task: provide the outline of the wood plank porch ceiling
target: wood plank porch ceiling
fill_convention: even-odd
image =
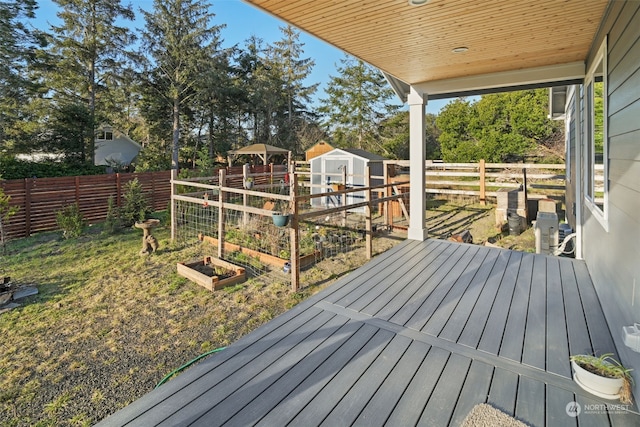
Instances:
[[[609,0],[535,0],[431,0],[424,6],[410,6],[407,0],[364,1],[360,0],[244,0],[263,10],[377,67],[383,71],[407,83],[412,84],[500,72],[585,61]],[[469,51],[462,53],[453,53],[452,48],[467,47]]]

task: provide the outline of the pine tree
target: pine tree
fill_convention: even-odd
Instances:
[[[54,0],[62,9],[57,15],[62,21],[61,25],[52,27],[54,33],[53,44],[54,64],[51,68],[48,84],[56,92],[55,97],[59,104],[84,104],[90,113],[90,119],[86,135],[84,155],[82,160],[93,163],[94,155],[94,129],[98,120],[102,119],[98,105],[101,94],[109,90],[110,85],[114,84],[120,80],[128,61],[132,56],[128,49],[136,38],[129,28],[116,25],[117,20],[134,20],[134,13],[131,6],[123,6],[120,0]]]
[[[143,12],[147,28],[142,33],[142,48],[151,58],[145,65],[145,78],[147,87],[154,88],[162,103],[171,110],[172,124],[171,167],[175,169],[179,168],[179,156],[181,121],[195,95],[199,80],[210,63],[209,59],[214,54],[219,42],[220,27],[211,25],[214,16],[210,11],[210,6],[207,2],[198,0],[154,0],[153,12]]]
[[[399,108],[389,102],[395,94],[379,71],[359,60],[347,56],[340,61],[342,65],[337,68],[339,76],[332,76],[325,91],[329,97],[321,100],[320,112],[324,114],[326,119],[325,123],[333,134],[334,142],[340,146],[367,149],[379,145],[377,134],[378,125],[387,117],[396,112]]]
[[[26,138],[21,137],[30,127],[24,123],[28,119],[30,112],[26,107],[32,95],[38,89],[38,85],[30,78],[29,67],[38,60],[37,49],[45,43],[43,34],[29,28],[28,20],[33,18],[37,5],[36,0],[24,0],[14,2],[0,1],[0,59],[0,117],[0,146],[3,152],[7,154],[16,150],[16,145]]]
[[[282,39],[275,42],[272,48],[270,61],[273,69],[277,69],[282,81],[282,88],[284,99],[283,120],[278,129],[283,146],[293,151],[296,156],[300,150],[297,138],[297,133],[303,126],[304,120],[311,116],[307,106],[311,101],[311,97],[317,89],[318,84],[313,84],[305,87],[304,81],[310,74],[315,63],[311,58],[302,58],[304,44],[299,41],[300,33],[289,25],[280,28]]]

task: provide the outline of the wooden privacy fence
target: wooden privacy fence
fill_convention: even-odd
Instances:
[[[125,184],[137,178],[153,210],[166,210],[171,197],[170,171],[117,174],[48,178],[31,178],[19,180],[0,180],[0,186],[11,199],[10,204],[20,209],[10,220],[5,229],[9,238],[27,237],[33,233],[57,229],[56,212],[66,205],[77,203],[85,220],[90,223],[104,220],[107,214],[108,200],[112,196],[117,206],[121,205]]]

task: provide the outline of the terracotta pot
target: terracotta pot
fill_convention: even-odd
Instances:
[[[575,362],[571,362],[574,375],[574,381],[584,390],[602,398],[609,399],[619,399],[621,390],[624,384],[624,378],[609,378],[600,376],[585,369]]]

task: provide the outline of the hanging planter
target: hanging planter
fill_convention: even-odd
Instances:
[[[289,221],[289,214],[273,213],[272,218],[274,225],[279,227],[283,227],[287,225]]]
[[[599,397],[606,399],[619,399],[624,403],[631,403],[631,382],[630,369],[624,368],[621,364],[611,357],[613,354],[606,354],[599,357],[588,355],[577,355],[571,357],[571,362],[574,381],[584,390]]]
[[[253,188],[254,184],[254,182],[253,178],[248,178],[244,180],[244,187],[249,190]]]

